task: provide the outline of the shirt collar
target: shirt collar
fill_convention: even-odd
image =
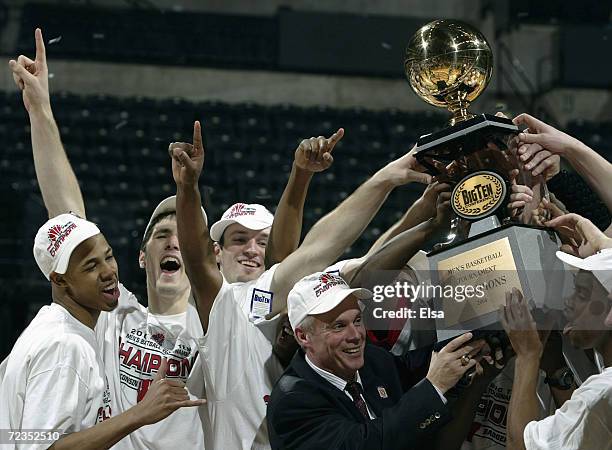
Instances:
[[[308,365],[319,375],[335,387],[341,391],[344,391],[346,386],[348,383],[343,379],[337,376],[336,375],[318,367],[311,361],[307,355],[305,355],[305,359]],[[356,381],[363,387],[360,376],[359,371],[356,371]]]

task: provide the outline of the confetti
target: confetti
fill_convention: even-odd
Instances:
[[[127,120],[123,120],[115,125],[114,129],[117,130],[118,130],[126,125],[128,122]]]
[[[104,39],[105,37],[106,36],[102,33],[93,33],[92,37],[94,38],[92,39]]]
[[[381,44],[382,48],[386,50],[389,50],[393,47],[387,42],[381,42]]]
[[[49,80],[50,79],[54,78],[54,73],[49,73],[48,76]]]
[[[49,45],[60,42],[62,38],[61,34],[60,36],[50,39],[48,42]]]

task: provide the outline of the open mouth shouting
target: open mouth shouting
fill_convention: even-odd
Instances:
[[[160,268],[163,275],[171,276],[177,273],[181,268],[181,262],[177,257],[169,255],[162,258],[160,264]]]

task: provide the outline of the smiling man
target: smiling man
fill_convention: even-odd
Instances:
[[[112,391],[98,347],[94,330],[99,315],[115,310],[119,302],[118,268],[111,248],[95,224],[71,214],[62,214],[47,221],[39,230],[35,238],[34,255],[40,270],[51,283],[53,303],[43,307],[18,339],[6,362],[5,372],[0,381],[0,419],[1,441],[13,448],[23,448],[26,442],[13,438],[26,431],[38,430],[40,435],[49,438],[35,443],[30,437],[28,448],[81,449],[102,449],[110,447],[136,429],[160,421],[182,406],[200,406],[202,401],[191,401],[182,384],[165,380],[166,360],[162,362],[153,386],[141,402],[121,415],[116,411]]]
[[[113,410],[117,413],[125,412],[142,401],[162,368],[162,360],[167,359],[167,369],[163,377],[175,383],[185,384],[192,395],[199,398],[205,396],[202,370],[193,370],[194,364],[199,364],[198,351],[195,339],[204,335],[195,308],[189,303],[190,287],[183,266],[177,236],[174,197],[168,197],[156,207],[146,228],[139,258],[140,265],[146,271],[148,309],[139,303],[135,296],[119,282],[113,295],[119,295],[117,308],[99,314],[95,328],[97,345],[107,371]],[[62,144],[49,99],[48,71],[42,31],[38,28],[35,32],[36,58],[32,60],[22,55],[10,64],[14,80],[21,91],[30,122],[34,162],[38,183],[50,218],[70,211],[85,218],[85,207],[80,188]],[[206,418],[206,407],[181,409],[161,423],[141,428],[120,441],[116,448],[135,449],[167,449],[180,442],[188,448],[204,448],[203,424],[199,414]],[[200,213],[206,221],[204,211],[200,207]]]
[[[270,447],[265,417],[267,400],[274,383],[284,371],[279,358],[275,357],[283,343],[275,342],[278,331],[285,328],[278,320],[286,306],[286,296],[295,283],[304,275],[331,266],[360,235],[393,189],[410,182],[428,182],[431,177],[416,171],[416,159],[409,153],[388,164],[377,172],[331,212],[316,223],[307,234],[300,246],[279,263],[273,265],[256,279],[245,282],[228,283],[227,275],[218,269],[218,255],[206,224],[197,213],[201,204],[198,182],[204,163],[204,148],[201,135],[201,125],[197,120],[194,124],[193,144],[179,143],[170,146],[173,176],[177,187],[177,224],[182,253],[203,328],[206,333],[200,344],[200,353],[203,357],[209,411],[213,429],[214,448],[266,449]],[[329,161],[331,149],[342,136],[344,130],[340,129],[329,138],[311,138],[315,145],[310,147],[311,163],[320,164],[323,159]],[[303,203],[304,189],[294,193],[302,201],[288,201],[298,210]],[[294,164],[289,183],[303,172]],[[264,320],[271,314],[276,320]],[[274,237],[275,227],[270,232]]]
[[[257,204],[236,203],[226,210],[219,221],[213,224],[210,229],[210,236],[215,242],[215,252],[218,263],[224,276],[229,283],[246,282],[257,279],[265,270],[265,253],[274,217],[264,206]]]
[[[323,448],[393,449],[414,448],[425,445],[426,440],[433,440],[435,433],[450,420],[450,412],[443,394],[454,385],[465,372],[476,364],[474,358],[464,365],[460,359],[483,346],[475,343],[464,345],[472,336],[468,333],[453,340],[437,354],[433,355],[427,378],[403,394],[392,355],[382,348],[366,344],[366,330],[362,318],[361,308],[373,295],[366,289],[350,288],[341,276],[320,272],[302,278],[290,292],[287,300],[289,319],[301,349],[294,357],[289,367],[275,386],[268,405],[267,419],[272,449],[294,448],[299,449]]]

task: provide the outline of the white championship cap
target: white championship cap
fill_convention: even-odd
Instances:
[[[149,230],[156,217],[162,214],[169,213],[176,213],[176,197],[177,196],[173,195],[161,201],[157,206],[153,212],[149,221],[145,229],[143,236],[143,244]],[[207,220],[207,216],[203,207],[201,207],[203,217],[206,224],[208,224]]]
[[[65,274],[69,264],[69,260],[72,253],[79,244],[91,237],[100,233],[99,228],[93,223],[79,217],[73,214],[65,213],[48,220],[38,231],[35,237],[33,251],[36,262],[45,277],[49,280],[51,273]]]
[[[258,231],[272,226],[274,216],[269,210],[262,205],[258,204],[252,204],[236,203],[226,210],[219,221],[213,224],[210,228],[210,235],[213,240],[219,242],[222,236],[227,227],[235,223],[237,223],[249,229]]]
[[[566,263],[574,267],[584,270],[591,271],[596,278],[601,283],[608,293],[612,292],[612,248],[604,249],[594,255],[584,258],[577,257],[561,251],[556,252],[557,257]]]
[[[362,300],[372,298],[372,292],[366,289],[360,288],[350,288],[343,278],[337,275],[323,272],[319,272],[307,276],[298,281],[288,295],[287,302],[289,320],[293,330],[308,316],[329,312],[337,306],[351,294]]]

